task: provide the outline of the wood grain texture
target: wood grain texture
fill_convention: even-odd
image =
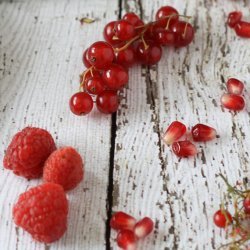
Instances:
[[[250,115],[249,93],[250,85],[250,40],[239,39],[225,24],[227,13],[235,9],[241,9],[245,16],[249,16],[249,1],[224,1],[172,0],[167,2],[162,0],[149,1],[135,0],[88,0],[16,1],[0,1],[0,129],[1,133],[0,162],[2,162],[4,150],[15,132],[28,125],[46,128],[53,134],[58,146],[69,145],[76,147],[84,157],[86,170],[85,179],[78,188],[68,193],[70,204],[69,227],[67,232],[61,240],[51,245],[40,244],[33,241],[29,235],[16,227],[11,219],[11,209],[19,194],[31,187],[41,183],[41,180],[27,181],[0,167],[0,249],[19,249],[23,250],[52,249],[111,249],[117,249],[115,241],[116,233],[112,231],[110,241],[106,223],[111,211],[121,210],[132,214],[136,217],[150,216],[156,221],[156,227],[153,234],[139,244],[139,250],[196,249],[216,249],[224,240],[224,235],[214,227],[211,219],[214,212],[218,207],[225,188],[222,182],[217,176],[222,171],[232,182],[249,176],[250,133],[249,129]],[[159,7],[170,3],[182,13],[193,16],[192,21],[196,29],[195,41],[187,48],[177,49],[165,49],[162,60],[158,65],[150,67],[137,66],[130,70],[130,79],[129,86],[121,92],[121,107],[114,117],[100,115],[96,110],[85,118],[77,118],[68,112],[68,99],[78,88],[78,76],[82,69],[81,51],[94,41],[101,39],[103,27],[109,20],[116,20],[122,7],[122,12],[135,11],[147,21],[153,20],[155,13]],[[161,136],[168,124],[177,119],[184,122],[190,128],[198,122],[209,124],[216,128],[220,136],[217,140],[204,144],[198,144],[199,154],[195,159],[178,159],[172,154],[171,150],[162,143]],[[219,98],[225,91],[225,80],[231,76],[238,77],[246,82],[246,89],[244,93],[247,105],[246,109],[239,113],[230,112],[221,108]],[[94,24],[81,26],[76,19],[85,16],[99,19]]]
[[[110,116],[101,115],[96,110],[87,118],[74,116],[69,112],[68,101],[71,95],[78,90],[79,75],[83,69],[81,58],[83,49],[96,40],[100,39],[104,24],[109,20],[117,18],[118,3],[106,0],[97,2],[89,0],[85,1],[76,0],[72,1],[61,0],[45,1],[2,1],[0,5],[1,20],[0,25],[1,34],[0,41],[0,124],[1,138],[0,163],[3,158],[3,153],[15,132],[29,125],[47,128],[56,140],[58,146],[70,145],[77,148],[85,161],[85,180],[75,189],[68,193],[70,204],[69,223],[67,232],[61,240],[49,246],[34,242],[29,235],[16,227],[12,220],[11,209],[19,194],[43,181],[42,180],[28,181],[13,175],[10,171],[0,168],[0,250],[15,249],[23,250],[46,249],[104,249],[106,244],[105,233],[106,229],[105,225],[107,216],[106,205],[109,166],[110,144],[110,132],[111,120]],[[79,20],[75,20],[85,16],[99,19],[94,24],[81,26]]]
[[[123,93],[123,101],[117,117],[117,131],[114,176],[114,210],[123,210],[133,214],[138,218],[146,215],[152,217],[156,222],[155,233],[144,242],[139,245],[139,249],[214,249],[220,246],[226,237],[212,224],[212,215],[219,205],[225,187],[217,175],[221,172],[227,176],[232,183],[249,175],[249,151],[250,147],[249,114],[250,60],[250,41],[236,37],[235,33],[225,25],[226,16],[232,9],[241,9],[247,17],[249,10],[249,4],[241,2],[228,1],[224,4],[220,1],[167,1],[178,9],[180,13],[193,16],[193,22],[196,29],[195,42],[188,47],[176,50],[172,49],[165,49],[161,62],[156,66],[145,68],[138,67],[131,70],[129,86]],[[182,121],[190,128],[198,122],[209,124],[217,129],[220,136],[217,140],[204,144],[198,144],[199,154],[195,159],[179,159],[174,156],[170,148],[163,145],[161,136],[166,128],[174,119]],[[231,76],[238,77],[247,83],[245,95],[247,106],[245,110],[237,114],[221,108],[220,101],[221,94],[226,91],[225,86],[225,80]],[[166,3],[162,1],[132,1],[126,1],[124,11],[133,10],[142,15],[146,21],[152,20],[157,9]]]

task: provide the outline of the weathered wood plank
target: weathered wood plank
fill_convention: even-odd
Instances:
[[[157,227],[154,234],[145,242],[140,245],[141,249],[210,249],[218,247],[225,239],[214,226],[212,222],[212,215],[219,205],[222,194],[225,190],[221,180],[216,176],[220,172],[225,173],[232,182],[249,175],[249,142],[250,132],[248,128],[249,120],[249,103],[245,111],[235,114],[221,108],[219,98],[225,90],[224,79],[234,76],[246,81],[248,90],[250,79],[250,46],[249,41],[236,37],[233,31],[225,26],[226,14],[237,7],[247,15],[248,7],[242,2],[238,3],[227,1],[226,5],[219,1],[206,2],[202,1],[168,1],[182,13],[194,16],[193,22],[196,28],[196,35],[195,42],[187,48],[176,50],[167,48],[159,65],[147,69],[138,67],[131,70],[129,86],[123,93],[122,107],[118,113],[114,177],[114,210],[123,210],[133,214],[138,217],[147,215],[155,219]],[[184,122],[190,127],[200,122],[209,124],[217,128],[220,138],[207,144],[198,144],[199,154],[195,159],[177,159],[168,147],[163,145],[160,136],[167,125],[176,119]],[[159,7],[166,4],[165,1],[126,1],[126,10],[143,11],[142,15],[146,21],[152,20],[154,14]],[[245,92],[245,99],[249,100],[249,95]]]
[[[83,49],[96,40],[100,40],[104,24],[111,19],[116,19],[118,7],[118,2],[84,0],[64,1],[19,1],[1,2],[0,7],[1,22],[0,53],[0,122],[1,140],[0,161],[2,162],[4,150],[15,132],[25,126],[30,125],[47,128],[53,134],[58,146],[69,145],[76,147],[85,159],[85,179],[80,186],[68,193],[70,204],[69,224],[67,232],[61,240],[47,247],[43,244],[35,243],[28,234],[15,227],[11,217],[11,209],[19,194],[28,188],[42,182],[42,180],[28,181],[15,176],[9,171],[0,168],[0,249],[90,249],[105,249],[105,240],[106,204],[109,164],[110,134],[111,116],[100,115],[96,110],[88,117],[75,117],[68,111],[68,99],[78,88],[78,76],[83,68],[81,60]],[[89,16],[100,20],[90,25],[81,25],[76,19],[85,16]]]

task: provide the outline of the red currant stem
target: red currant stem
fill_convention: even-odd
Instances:
[[[82,82],[80,84],[79,90],[81,91],[82,88],[84,92],[85,90],[85,86],[84,85],[86,84],[84,84],[86,76],[86,74],[90,71],[92,76],[93,76],[92,69],[94,68],[92,65],[91,67],[87,69],[80,75],[84,76],[82,78]]]
[[[145,50],[147,50],[149,47],[145,40],[143,35],[142,34],[141,38],[144,45]]]
[[[187,24],[186,22],[185,27],[183,34],[184,39],[185,38],[187,30],[188,22]],[[187,17],[187,19],[190,19],[190,17]]]
[[[127,42],[126,43],[125,45],[120,48],[114,48],[115,53],[116,52],[119,52],[126,49],[135,41],[140,38],[140,35],[138,35],[136,36]]]
[[[168,30],[169,28],[170,22],[173,17],[177,15],[176,14],[172,14],[168,19],[167,25],[166,25],[165,29]]]

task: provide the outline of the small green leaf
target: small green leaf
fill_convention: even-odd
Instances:
[[[80,19],[80,23],[83,25],[84,23],[89,24],[95,22],[95,19],[87,18],[88,17],[84,17]]]

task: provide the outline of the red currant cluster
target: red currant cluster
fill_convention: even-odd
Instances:
[[[226,178],[220,174],[220,175],[226,184],[228,189],[228,193],[227,196],[229,200],[228,201],[224,201],[219,210],[214,213],[213,219],[214,223],[217,227],[226,229],[227,234],[234,240],[221,247],[229,247],[226,249],[245,249],[241,247],[248,245],[246,244],[250,239],[250,190],[246,188],[246,183],[243,184],[239,183],[235,186],[230,185]],[[227,202],[233,200],[234,213],[233,216],[231,214],[225,206]]]
[[[80,75],[80,91],[72,96],[70,100],[70,108],[73,113],[77,115],[86,115],[93,109],[93,98],[95,95],[95,102],[99,111],[103,113],[109,114],[117,111],[119,104],[119,100],[117,92],[123,88],[127,83],[129,79],[128,74],[128,68],[136,63],[140,63],[146,65],[152,65],[158,63],[162,55],[162,46],[170,46],[181,47],[186,46],[191,43],[194,37],[194,30],[191,24],[178,18],[185,16],[179,15],[178,11],[170,6],[164,6],[159,9],[156,14],[156,21],[145,24],[135,13],[128,13],[123,16],[122,20],[109,22],[105,27],[103,35],[106,42],[102,41],[96,42],[83,52],[83,62],[87,69]]]
[[[230,78],[227,82],[227,88],[228,92],[227,94],[223,94],[221,98],[221,104],[226,108],[231,110],[238,111],[242,110],[245,106],[245,101],[243,97],[241,95],[244,89],[244,84],[239,80],[234,78]]]
[[[182,123],[178,121],[173,121],[169,126],[163,136],[163,141],[168,145],[172,145],[172,150],[176,156],[180,157],[184,157],[195,156],[197,153],[197,149],[195,145],[189,140],[187,139],[181,141],[178,139],[181,139],[187,132],[187,130],[186,126]],[[202,124],[197,124],[191,129],[191,134],[193,141],[198,142],[206,142],[212,140],[216,138],[217,133],[215,129],[209,126]]]
[[[248,38],[250,38],[250,22],[242,21],[242,12],[238,11],[233,11],[235,12],[231,12],[228,14],[228,18],[227,22],[229,27],[234,29],[237,35],[241,37]]]
[[[154,228],[154,224],[152,220],[148,217],[144,217],[144,218],[138,221],[133,217],[123,212],[119,211],[119,212],[114,213],[110,221],[110,227],[113,229],[118,231],[117,237],[116,240],[118,245],[121,249],[128,250],[136,250],[137,248],[137,244],[139,240],[144,238],[150,234],[153,230]]]

